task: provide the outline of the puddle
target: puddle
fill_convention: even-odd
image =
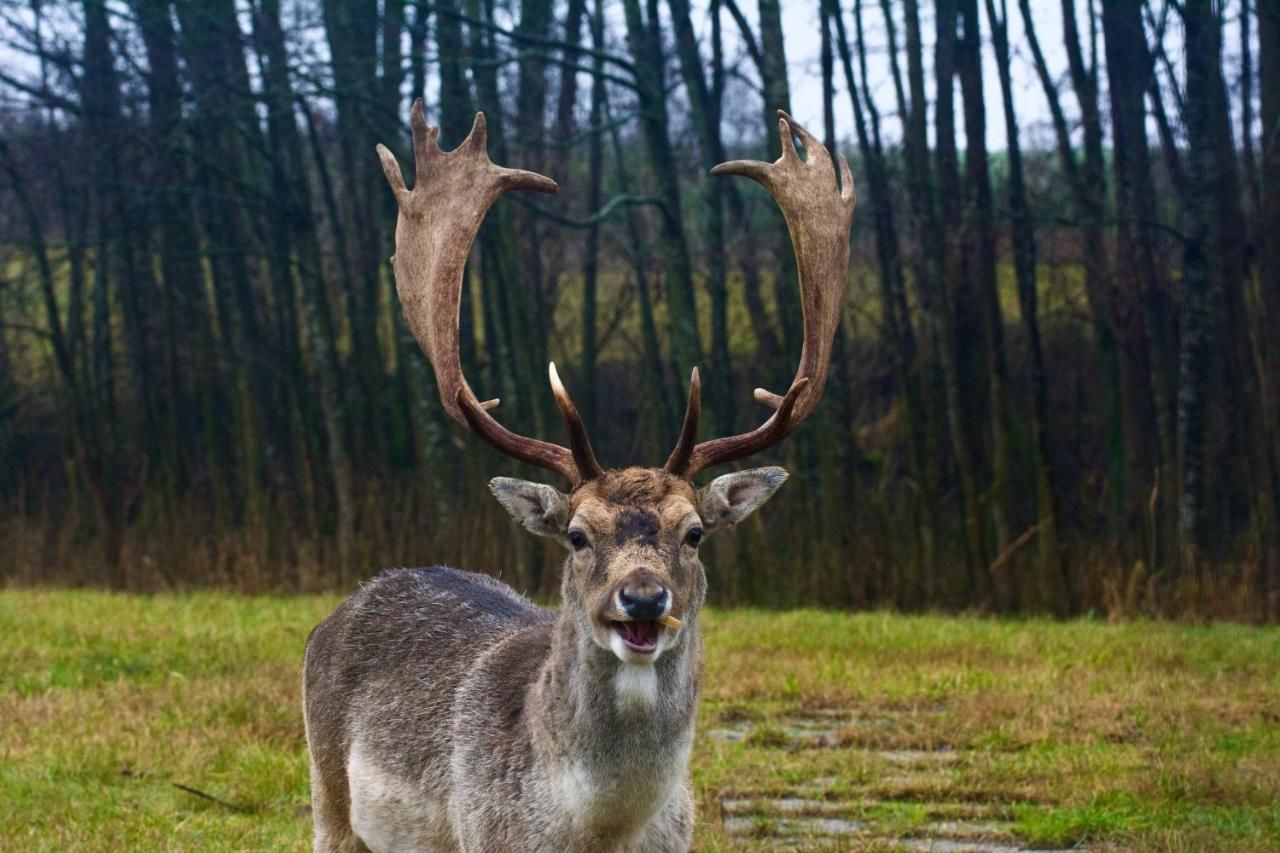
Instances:
[[[781,849],[804,849],[804,843],[859,835],[870,841],[882,841],[899,849],[945,853],[1020,853],[1029,850],[1010,837],[1011,824],[1003,820],[1004,814],[988,805],[964,802],[941,802],[927,806],[933,820],[918,827],[906,836],[883,836],[887,828],[878,819],[854,817],[887,801],[867,800],[830,800],[804,796],[797,793],[777,797],[725,796],[720,802],[723,827],[730,836],[769,839]]]
[[[791,746],[798,747],[806,746],[828,748],[838,746],[840,742],[837,730],[826,728],[812,728],[793,726],[784,726],[781,731],[791,742]]]
[[[871,753],[888,762],[899,765],[948,764],[958,762],[962,756],[960,752],[947,748],[937,750],[916,750],[910,749],[888,750],[875,750]]]
[[[959,837],[935,837],[933,838],[908,838],[892,839],[891,843],[905,849],[933,853],[1082,853],[1090,848],[1032,848],[1022,846],[1012,841],[988,841]]]
[[[926,825],[923,829],[923,833],[931,837],[949,836],[955,838],[971,838],[975,836],[983,836],[1004,835],[1010,830],[1010,825],[989,821],[973,821],[945,820]]]
[[[859,744],[857,732],[888,730],[898,725],[890,717],[863,717],[850,710],[816,708],[763,720],[728,714],[704,734],[709,740],[726,743],[742,742],[791,750],[838,747],[862,754],[872,768],[857,786],[864,795],[843,799],[827,799],[843,780],[833,776],[816,778],[779,796],[727,795],[719,801],[724,830],[731,836],[764,839],[779,849],[804,849],[806,845],[859,836],[858,840],[891,845],[898,849],[944,853],[1023,853],[1028,850],[1011,836],[1008,810],[986,802],[925,802],[928,821],[903,836],[890,835],[884,818],[874,818],[876,805],[899,802],[891,790],[877,797],[873,790],[881,786],[928,789],[931,782],[942,782],[960,772],[971,752],[943,746],[935,750],[914,748],[878,749]],[[916,713],[938,713],[933,708],[924,708]]]
[[[868,781],[876,788],[927,786],[931,783],[938,783],[954,778],[960,764],[966,753],[945,749],[935,751],[902,749],[898,750],[868,750],[867,754],[878,759],[889,766],[880,772],[871,774]]]
[[[843,713],[838,716],[834,714],[826,714],[818,716],[802,715],[787,715],[780,718],[784,727],[800,731],[831,730],[852,723],[852,717],[847,713]]]
[[[733,816],[756,814],[787,814],[828,815],[837,814],[850,810],[850,804],[831,801],[818,800],[801,797],[783,797],[779,798],[722,798],[721,803],[722,814]]]
[[[713,741],[728,742],[738,742],[744,739],[747,732],[745,727],[739,728],[721,728],[711,729],[706,732],[706,737]]]
[[[794,716],[813,720],[834,719],[847,719],[850,715],[850,711],[842,708],[824,707],[816,706],[818,707],[803,707],[797,710]]]
[[[770,746],[789,750],[833,748],[841,747],[865,752],[869,757],[906,770],[914,768],[934,768],[960,763],[968,753],[945,745],[936,750],[920,749],[870,749],[847,736],[854,727],[863,725],[863,721],[845,719],[843,725],[833,727],[828,721],[792,717],[784,718],[773,724],[763,724],[743,722],[707,729],[704,736],[713,742],[728,743],[748,742],[760,746]]]
[[[1016,845],[949,838],[930,838],[928,839],[894,839],[892,843],[910,850],[921,851],[929,851],[929,853],[1026,853],[1032,849]],[[1055,851],[1037,850],[1037,853],[1055,853]],[[1057,851],[1057,853],[1065,853],[1065,851]]]
[[[875,779],[875,783],[872,787],[875,791],[883,793],[888,790],[927,788],[930,784],[938,782],[937,777],[925,774],[915,773],[899,773],[880,776]]]
[[[730,836],[749,836],[771,838],[783,845],[804,839],[835,838],[853,835],[869,835],[874,832],[874,824],[866,821],[818,815],[795,815],[794,810],[813,809],[814,801],[783,799],[766,801],[735,800],[723,802],[727,814],[722,824]],[[986,823],[964,824],[952,820],[928,825],[922,828],[928,832],[939,832],[938,836],[883,839],[899,848],[937,853],[1026,853],[1032,849],[1013,843],[983,839],[977,836],[997,834],[1005,829],[1001,825]],[[737,813],[739,806],[757,807],[765,803],[776,809],[773,814]],[[1040,853],[1066,853],[1066,851],[1040,851]],[[828,804],[838,809],[842,804]]]
[[[828,748],[840,745],[839,729],[824,721],[802,718],[784,718],[772,725],[755,725],[745,722],[708,729],[705,736],[711,740],[721,742],[740,742],[757,735],[761,743],[794,749],[820,747]]]
[[[751,835],[784,838],[823,836],[831,837],[857,834],[866,830],[867,824],[849,819],[822,817],[768,817],[760,815],[745,816],[731,816],[724,819],[724,828],[729,835],[744,836]]]
[[[850,709],[819,709],[781,715],[766,720],[735,713],[722,714],[716,725],[706,730],[705,735],[709,740],[724,743],[749,742],[789,749],[869,746],[892,735],[901,728],[901,720],[890,716],[863,716]],[[949,747],[943,746],[937,751],[911,748],[874,750],[874,754],[889,762],[901,764],[924,763],[942,763],[956,760]]]
[[[781,741],[778,745],[792,748],[805,747],[831,747],[839,745],[839,730],[854,723],[848,711],[833,709],[825,710],[819,709],[811,712],[785,715],[767,722],[750,720],[738,715],[730,714],[723,718],[720,725],[707,730],[706,737],[711,740],[722,742],[739,742],[757,735],[765,742],[774,739]]]

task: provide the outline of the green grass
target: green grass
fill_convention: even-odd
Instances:
[[[827,613],[735,611],[711,613],[707,621],[708,668],[694,769],[700,812],[697,846],[705,850],[787,847],[892,849],[895,840],[935,836],[946,821],[1002,843],[1132,849],[1280,849],[1280,630],[1229,625],[1190,627],[1144,622],[1120,625]],[[207,849],[307,849],[310,835],[306,757],[298,701],[299,664],[306,633],[337,603],[336,597],[240,598],[215,593],[144,597],[85,592],[2,591],[0,603],[0,849],[46,850]],[[805,798],[802,811],[859,822],[858,833],[834,839],[808,836],[764,808],[730,836],[722,817],[734,801],[766,801],[778,797]],[[206,800],[175,785],[197,789],[223,801]]]

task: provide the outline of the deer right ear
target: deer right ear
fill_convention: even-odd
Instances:
[[[748,516],[769,499],[788,477],[787,471],[779,467],[763,467],[722,475],[698,491],[698,511],[708,531],[733,526]]]
[[[569,497],[551,486],[518,479],[499,477],[491,480],[489,486],[494,495],[512,517],[528,530],[537,535],[562,539],[566,534],[569,518]]]

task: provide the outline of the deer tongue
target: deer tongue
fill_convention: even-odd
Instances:
[[[644,649],[649,649],[656,646],[659,632],[659,624],[655,621],[633,621],[621,623],[623,637],[630,645]]]

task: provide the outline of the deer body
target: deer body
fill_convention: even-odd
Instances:
[[[571,616],[543,610],[489,577],[440,568],[386,572],[342,606],[312,634],[306,663],[308,741],[333,745],[334,750],[313,750],[313,789],[317,823],[326,822],[316,849],[355,848],[355,836],[372,850],[687,850],[693,817],[686,758],[692,741],[701,650],[696,621],[684,625],[680,645],[655,662],[653,695],[637,696],[619,690],[620,661],[581,635]]]
[[[774,412],[752,432],[697,443],[701,380],[693,369],[685,419],[674,450],[662,468],[605,469],[597,461],[578,413],[551,364],[551,386],[571,439],[569,448],[513,433],[489,414],[499,401],[479,401],[461,372],[457,314],[466,259],[488,207],[509,189],[556,190],[548,177],[494,165],[487,157],[483,114],[458,149],[442,152],[418,102],[412,110],[415,187],[407,190],[394,156],[379,146],[383,167],[399,206],[394,263],[398,293],[410,329],[432,363],[442,403],[450,416],[508,455],[565,476],[571,490],[502,477],[490,482],[495,497],[526,529],[566,547],[559,612],[543,610],[493,578],[439,567],[386,572],[351,597],[314,630],[307,643],[303,689],[317,851],[627,851],[661,853],[688,849],[695,817],[689,770],[702,671],[700,616],[707,584],[697,550],[705,535],[734,526],[770,498],[788,475],[779,467],[727,473],[696,489],[692,478],[713,465],[744,458],[779,442],[812,413],[821,396],[848,271],[848,236],[854,205],[851,174],[841,157],[839,186],[833,160],[818,140],[780,112],[784,155],[773,165],[739,160],[716,167],[714,174],[744,174],[767,186],[783,210],[797,254],[806,334],[795,379],[783,396],[756,389],[756,399]],[[807,160],[798,157],[791,134],[805,142]]]
[[[697,547],[704,532],[735,523],[766,500],[787,477],[775,467],[722,476],[699,492],[681,478],[653,469],[609,470],[566,495],[544,485],[498,477],[490,486],[500,501],[532,532],[563,540],[571,551],[563,572],[560,612],[545,611],[493,578],[441,567],[388,571],[350,598],[312,633],[304,666],[304,695],[318,850],[416,850],[681,851],[689,847],[694,806],[688,773],[702,669],[700,613],[707,586]],[[683,617],[676,629],[658,623],[674,610]],[[647,635],[628,644],[628,631]]]

